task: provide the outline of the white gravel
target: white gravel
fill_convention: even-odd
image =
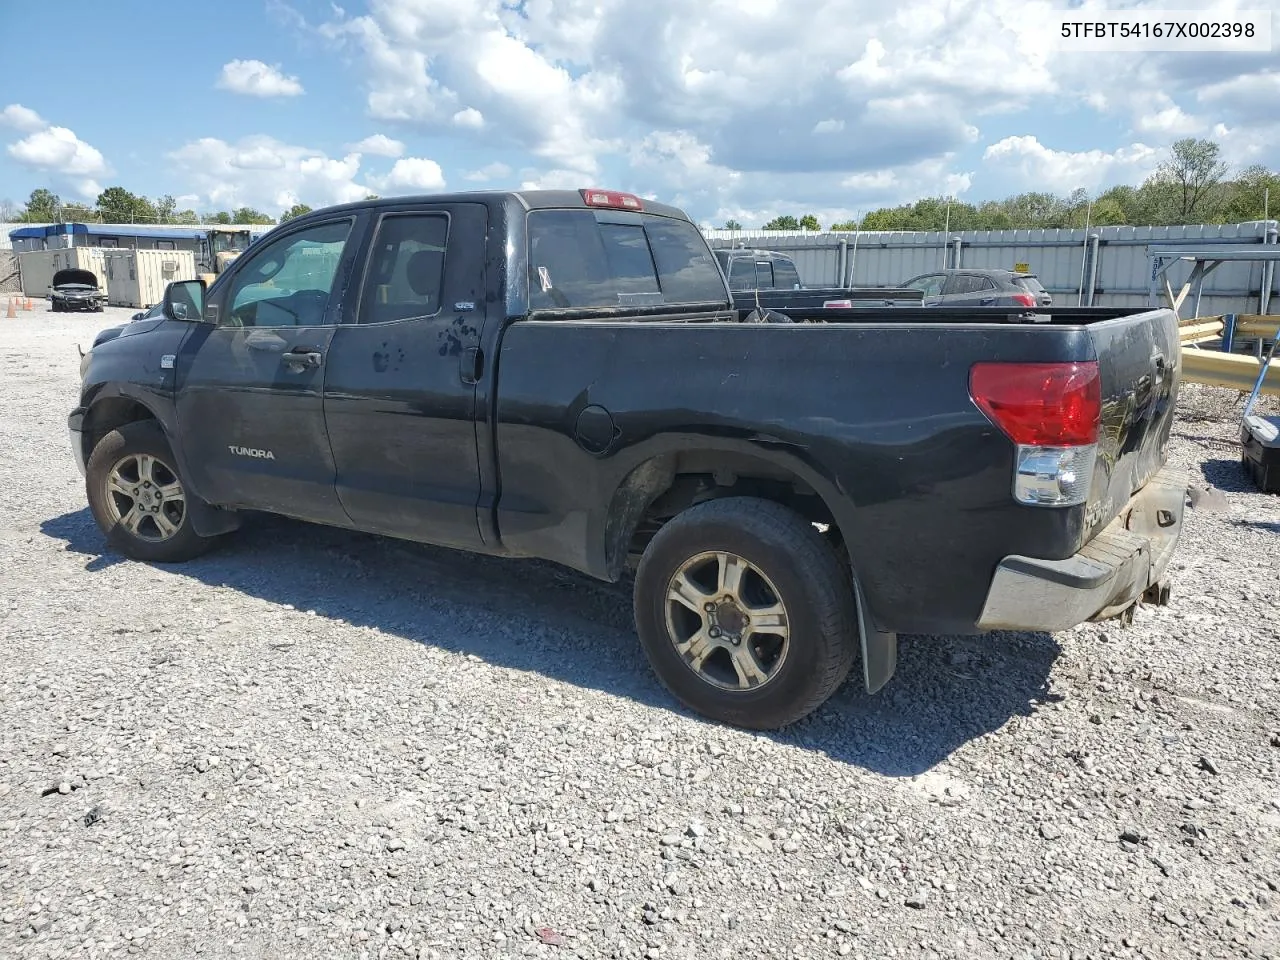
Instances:
[[[493,561],[283,521],[256,522],[216,553],[184,567],[153,567],[104,555],[68,445],[65,418],[77,397],[77,342],[130,311],[71,318],[42,311],[0,323],[0,957],[22,958],[743,957],[965,958],[1280,957],[1280,498],[1251,491],[1237,464],[1235,395],[1188,386],[1172,455],[1226,492],[1227,514],[1190,510],[1169,608],[1140,611],[1133,628],[1092,624],[1056,636],[904,637],[896,680],[873,699],[851,682],[816,716],[779,737],[717,727],[682,713],[651,677],[633,633],[626,592],[538,564]]]

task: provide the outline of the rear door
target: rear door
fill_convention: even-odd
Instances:
[[[943,304],[947,306],[979,306],[985,296],[982,285],[985,278],[969,274],[951,274],[946,281],[943,294]]]
[[[381,216],[376,225],[352,323],[344,323],[335,333],[324,390],[324,414],[335,463],[337,494],[348,515],[364,530],[462,548],[478,548],[482,543],[476,515],[480,488],[475,417],[476,383],[483,361],[478,345],[486,314],[485,290],[487,207],[477,202],[400,207]]]
[[[262,510],[314,521],[342,523],[347,520],[334,491],[334,465],[323,415],[322,392],[329,352],[363,222],[360,217],[349,215],[288,229],[240,259],[225,281],[211,289],[204,308],[208,324],[195,326],[175,362],[176,407],[185,460],[194,486],[204,498],[218,504]]]

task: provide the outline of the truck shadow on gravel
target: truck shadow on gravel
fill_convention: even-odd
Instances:
[[[552,679],[636,701],[642,705],[706,724],[671,698],[650,671],[634,631],[629,586],[604,584],[543,562],[496,559],[270,517],[254,518],[217,550],[191,563],[155,569],[360,627],[369,627],[418,643],[481,658],[497,666],[540,673]],[[897,676],[876,696],[865,695],[858,666],[842,689],[817,713],[772,738],[890,777],[913,776],[930,770],[966,743],[1060,698],[1050,693],[1047,680],[1060,649],[1048,634],[1002,634],[973,637],[901,637]],[[85,570],[93,572],[124,561],[103,550],[103,540],[87,509],[44,521],[41,532],[86,558]],[[280,636],[262,639],[262,657],[279,656]]]

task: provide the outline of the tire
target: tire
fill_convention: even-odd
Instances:
[[[132,559],[149,562],[174,563],[190,560],[208,550],[217,539],[200,536],[193,528],[187,499],[193,495],[183,489],[170,447],[159,424],[153,419],[128,423],[106,434],[93,449],[86,466],[86,488],[91,511],[109,546]],[[132,531],[126,520],[136,516],[132,507],[140,504],[148,508]],[[149,499],[156,494],[162,497],[158,500]],[[115,492],[110,490],[114,476]]]
[[[785,506],[758,498],[732,497],[705,502],[688,509],[664,525],[651,540],[638,567],[634,591],[634,609],[638,633],[652,668],[669,691],[685,706],[710,719],[750,729],[778,729],[805,717],[829,698],[847,678],[858,650],[856,605],[851,584],[831,546],[809,522]],[[777,623],[758,632],[743,626],[742,612],[754,609],[759,616],[774,598],[781,602],[786,633],[784,649]],[[717,586],[727,565],[743,570],[740,604],[720,605]],[[683,593],[704,609],[699,613],[668,595],[680,572],[685,573]],[[697,668],[687,658],[698,659],[695,647],[714,647]],[[683,653],[677,644],[691,636],[698,638]],[[741,666],[752,662],[758,673],[752,678]]]

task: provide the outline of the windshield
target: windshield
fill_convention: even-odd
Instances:
[[[227,252],[242,253],[247,248],[249,240],[247,232],[229,232],[215,231],[212,236],[212,249],[215,254]]]

